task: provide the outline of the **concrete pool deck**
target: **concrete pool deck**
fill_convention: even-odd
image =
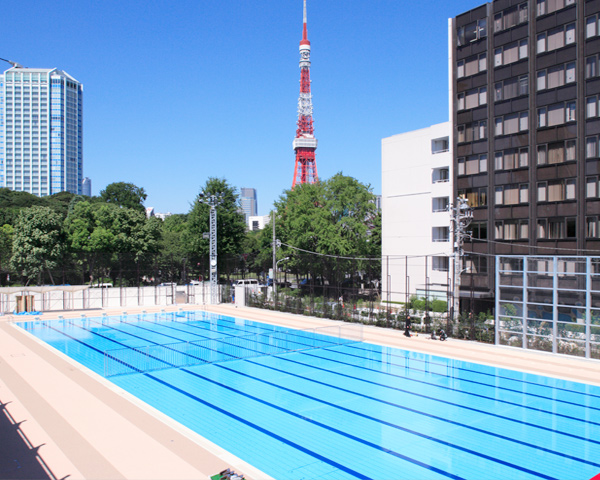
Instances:
[[[30,479],[35,478],[62,479],[205,479],[229,467],[251,480],[269,479],[266,475],[152,408],[13,325],[11,321],[29,321],[35,316],[0,316],[0,478]],[[423,335],[406,338],[401,332],[366,326],[364,330],[365,341],[385,345],[588,383],[600,386],[600,361],[580,359],[451,339],[445,342],[434,341]],[[188,310],[200,310],[301,329],[337,324],[341,322],[230,305],[209,306],[177,305],[170,307],[58,312],[39,314],[40,319],[72,318],[130,313]]]

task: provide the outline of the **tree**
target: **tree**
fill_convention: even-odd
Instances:
[[[236,189],[228,184],[226,180],[212,177],[207,180],[202,192],[207,196],[221,194],[223,201],[217,208],[217,249],[219,261],[219,266],[223,266],[227,255],[240,255],[246,231],[244,216],[240,211],[239,198]],[[210,231],[210,207],[206,204],[199,202],[199,197],[197,197],[188,215],[188,226],[186,236],[190,254],[198,260],[209,258],[210,240],[203,238],[203,233]]]
[[[23,210],[19,213],[13,239],[13,252],[11,260],[12,267],[21,275],[27,278],[27,284],[33,278],[37,277],[38,283],[41,283],[43,272],[47,272],[52,283],[54,283],[50,270],[56,267],[64,249],[63,219],[49,207],[35,206]]]
[[[119,207],[113,204],[101,203],[93,204],[87,201],[80,201],[74,205],[71,215],[67,218],[66,227],[70,247],[73,252],[80,253],[92,280],[95,266],[101,267],[103,276],[108,275],[111,270],[109,266],[113,255],[118,263],[119,277],[122,277],[124,262],[133,262],[136,271],[139,275],[140,263],[148,254],[157,253],[160,237],[160,220],[155,218],[147,219],[144,213],[134,209]],[[99,259],[104,259],[101,265],[96,265]]]
[[[187,218],[187,214],[177,214],[166,217],[160,224],[161,234],[159,262],[162,278],[172,281],[180,280],[187,281],[187,274],[189,267],[189,252],[186,244]]]
[[[144,212],[145,210],[143,203],[146,200],[147,196],[143,188],[137,186],[131,183],[121,182],[116,182],[108,185],[105,189],[100,192],[100,197],[107,203]]]
[[[10,272],[10,259],[12,255],[12,249],[14,229],[11,225],[5,224],[0,229],[0,285],[5,278],[5,276]]]
[[[311,276],[324,275],[339,285],[344,280],[346,272],[362,270],[375,271],[356,261],[349,261],[339,257],[365,257],[375,254],[378,258],[380,250],[380,237],[374,196],[369,186],[363,184],[351,177],[339,173],[328,180],[311,184],[298,185],[292,190],[287,190],[277,203],[276,235],[285,243],[304,250],[335,257],[325,262],[324,257],[301,255],[298,251],[282,250],[279,257],[290,256],[290,260],[285,264],[292,270],[302,267],[310,272]]]

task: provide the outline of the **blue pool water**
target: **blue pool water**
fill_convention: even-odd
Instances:
[[[589,479],[600,472],[600,387],[364,343],[351,343],[216,363],[162,369],[108,377],[112,382],[276,479],[441,479]],[[67,320],[25,322],[18,325],[100,375],[105,373],[104,352],[115,349],[234,337],[288,330],[270,325],[202,312],[179,312]],[[307,345],[304,332],[288,332],[291,350]]]

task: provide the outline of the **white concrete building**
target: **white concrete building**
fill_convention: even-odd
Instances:
[[[252,231],[257,230],[262,230],[269,222],[271,218],[268,214],[265,216],[251,216],[247,217],[247,222],[248,230]]]
[[[446,299],[452,272],[452,241],[450,205],[452,201],[452,178],[451,126],[448,122],[382,139],[382,301],[405,302],[411,296]]]

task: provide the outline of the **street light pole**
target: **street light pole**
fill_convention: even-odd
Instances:
[[[275,296],[277,292],[277,288],[276,284],[278,267],[279,262],[287,260],[289,260],[289,257],[286,257],[276,261],[274,275],[273,284],[274,292]]]
[[[218,278],[217,263],[218,259],[217,254],[217,214],[216,207],[223,202],[223,194],[221,193],[209,195],[200,192],[198,200],[201,203],[209,205],[210,209],[210,248],[209,252],[210,274],[210,280],[211,302],[212,305],[219,303],[218,298]]]

